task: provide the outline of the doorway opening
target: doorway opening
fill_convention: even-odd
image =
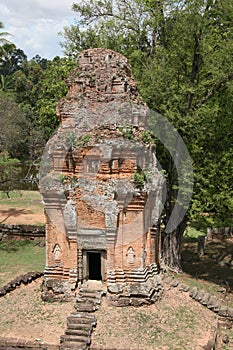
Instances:
[[[101,269],[101,252],[88,252],[88,257],[89,279],[92,280],[102,280]]]

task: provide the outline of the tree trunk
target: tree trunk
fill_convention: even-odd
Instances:
[[[181,256],[182,240],[187,221],[187,218],[184,218],[183,220],[175,230],[170,233],[165,233],[163,234],[162,245],[162,257],[165,264],[170,270],[177,272],[182,272],[181,260]]]

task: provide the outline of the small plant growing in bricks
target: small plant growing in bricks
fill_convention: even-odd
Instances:
[[[86,134],[85,136],[78,138],[75,142],[75,146],[78,147],[82,147],[87,145],[90,140],[91,136],[90,134]]]
[[[147,181],[147,178],[144,170],[138,167],[137,168],[137,169],[134,174],[134,181],[135,185],[137,188],[141,188],[143,187],[145,182]]]
[[[119,129],[123,137],[130,140],[134,140],[135,139],[134,130],[133,126],[128,124],[123,128],[121,128]]]
[[[154,143],[153,137],[150,131],[146,130],[143,130],[142,134],[141,132],[141,138],[142,142],[148,144],[148,143],[152,143],[152,142]]]

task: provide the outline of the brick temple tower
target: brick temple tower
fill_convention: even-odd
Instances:
[[[77,67],[67,78],[68,94],[58,102],[57,113],[60,123],[57,133],[50,139],[46,147],[41,164],[41,174],[40,189],[45,203],[46,227],[46,264],[42,295],[44,299],[52,298],[66,300],[73,295],[77,287],[91,280],[99,280],[106,286],[108,298],[117,304],[122,297],[129,298],[137,297],[156,300],[161,291],[159,272],[160,234],[158,224],[161,206],[163,178],[158,170],[151,136],[146,127],[149,110],[138,94],[136,83],[132,76],[129,64],[125,57],[113,51],[105,49],[89,49],[79,54]]]

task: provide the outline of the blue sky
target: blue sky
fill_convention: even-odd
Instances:
[[[62,50],[59,43],[63,38],[57,34],[66,26],[75,23],[75,18],[76,14],[71,9],[72,5],[76,0],[0,0],[0,20],[4,25],[4,30],[13,35],[7,39],[11,41],[18,47],[23,50],[28,57],[30,59],[37,54],[44,58],[52,59],[57,55],[62,56]]]

